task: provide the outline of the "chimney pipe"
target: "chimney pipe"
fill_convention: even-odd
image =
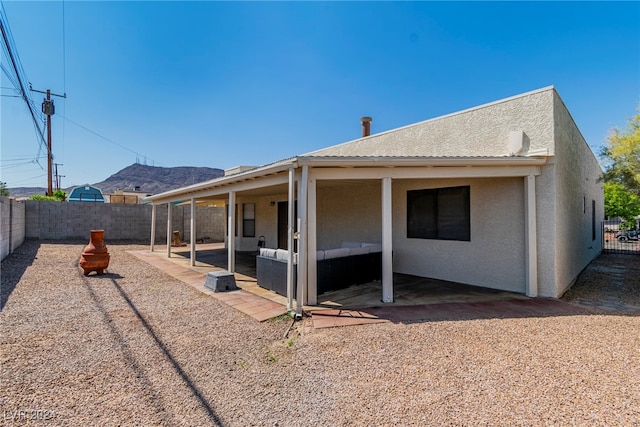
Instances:
[[[366,137],[370,135],[370,126],[373,118],[369,117],[366,116],[361,118],[362,130],[362,137]]]

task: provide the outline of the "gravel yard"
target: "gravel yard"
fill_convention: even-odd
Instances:
[[[640,425],[640,316],[603,313],[579,316],[383,324],[312,330],[308,318],[292,326],[288,317],[260,323],[134,258],[127,251],[147,248],[140,245],[107,243],[112,260],[107,275],[84,277],[77,264],[85,243],[28,241],[2,263],[2,311],[0,315],[1,382],[0,421],[1,425],[145,425],[225,426],[464,425]],[[613,262],[626,266],[616,271],[622,284],[604,284],[620,294],[617,303],[639,305],[638,258],[618,254]],[[608,277],[601,271],[587,271],[566,298],[570,301],[598,299],[598,278]],[[619,290],[628,285],[635,295]]]

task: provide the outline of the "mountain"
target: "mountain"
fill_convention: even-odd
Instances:
[[[106,194],[110,194],[119,189],[126,190],[133,190],[136,186],[143,192],[155,194],[189,185],[214,179],[224,175],[224,171],[216,168],[200,167],[170,167],[172,168],[149,166],[135,163],[125,168],[101,182],[92,184],[100,189]]]
[[[14,188],[8,188],[10,197],[19,198],[25,198],[35,194],[45,195],[47,190],[45,187],[16,187]]]
[[[149,166],[135,163],[110,176],[105,180],[91,185],[100,188],[104,194],[113,194],[117,189],[132,190],[136,188],[148,194],[155,194],[189,185],[214,179],[224,175],[223,169],[203,167],[161,167]],[[18,198],[28,197],[34,194],[46,194],[46,188],[38,187],[9,188],[11,196]],[[72,187],[63,189],[68,192]]]

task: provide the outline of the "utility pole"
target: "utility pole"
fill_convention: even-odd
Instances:
[[[30,86],[30,91],[46,94],[46,98],[43,100],[42,107],[42,111],[47,117],[47,155],[48,179],[47,196],[53,196],[52,171],[52,164],[53,156],[52,151],[51,128],[51,116],[55,114],[55,106],[53,101],[51,98],[52,95],[57,97],[66,98],[66,93],[62,95],[51,93],[52,92],[48,89],[44,91],[35,90]]]
[[[56,190],[60,190],[61,188],[61,183],[60,185],[61,179],[62,178],[66,176],[62,175],[59,175],[58,172],[58,166],[63,166],[63,164],[55,163],[54,162],[55,172],[55,188]]]

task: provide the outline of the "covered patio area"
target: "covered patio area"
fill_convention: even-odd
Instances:
[[[303,307],[306,312],[327,309],[359,309],[384,306],[402,306],[453,303],[471,303],[510,300],[525,300],[530,299],[521,294],[427,278],[398,273],[394,273],[394,300],[390,303],[383,303],[380,298],[382,285],[379,280],[318,295],[318,305]],[[228,264],[228,252],[223,243],[197,244],[195,263],[191,263],[191,250],[187,247],[178,247],[170,249],[174,256],[167,258],[163,255],[163,251],[154,252],[149,254],[164,259],[205,276],[209,271],[224,270]],[[286,297],[258,286],[256,278],[256,252],[235,252],[236,269],[235,274],[237,285],[243,290],[277,303],[286,308]]]
[[[430,321],[512,317],[540,317],[579,314],[585,314],[585,309],[559,300],[543,298],[529,298],[521,294],[465,285],[456,283],[395,273],[394,278],[394,303],[383,303],[380,299],[381,282],[377,281],[319,295],[318,305],[304,307],[304,314],[311,317],[313,329],[391,322],[410,323]],[[173,257],[167,258],[160,252],[137,251],[133,255],[197,289],[246,314],[259,321],[264,321],[287,313],[285,297],[258,286],[255,276],[255,252],[239,252],[235,254],[238,270],[234,273],[239,290],[215,293],[203,287],[207,272],[224,269],[227,264],[227,252],[222,243],[198,245],[197,258],[192,267],[189,248],[172,248]]]

